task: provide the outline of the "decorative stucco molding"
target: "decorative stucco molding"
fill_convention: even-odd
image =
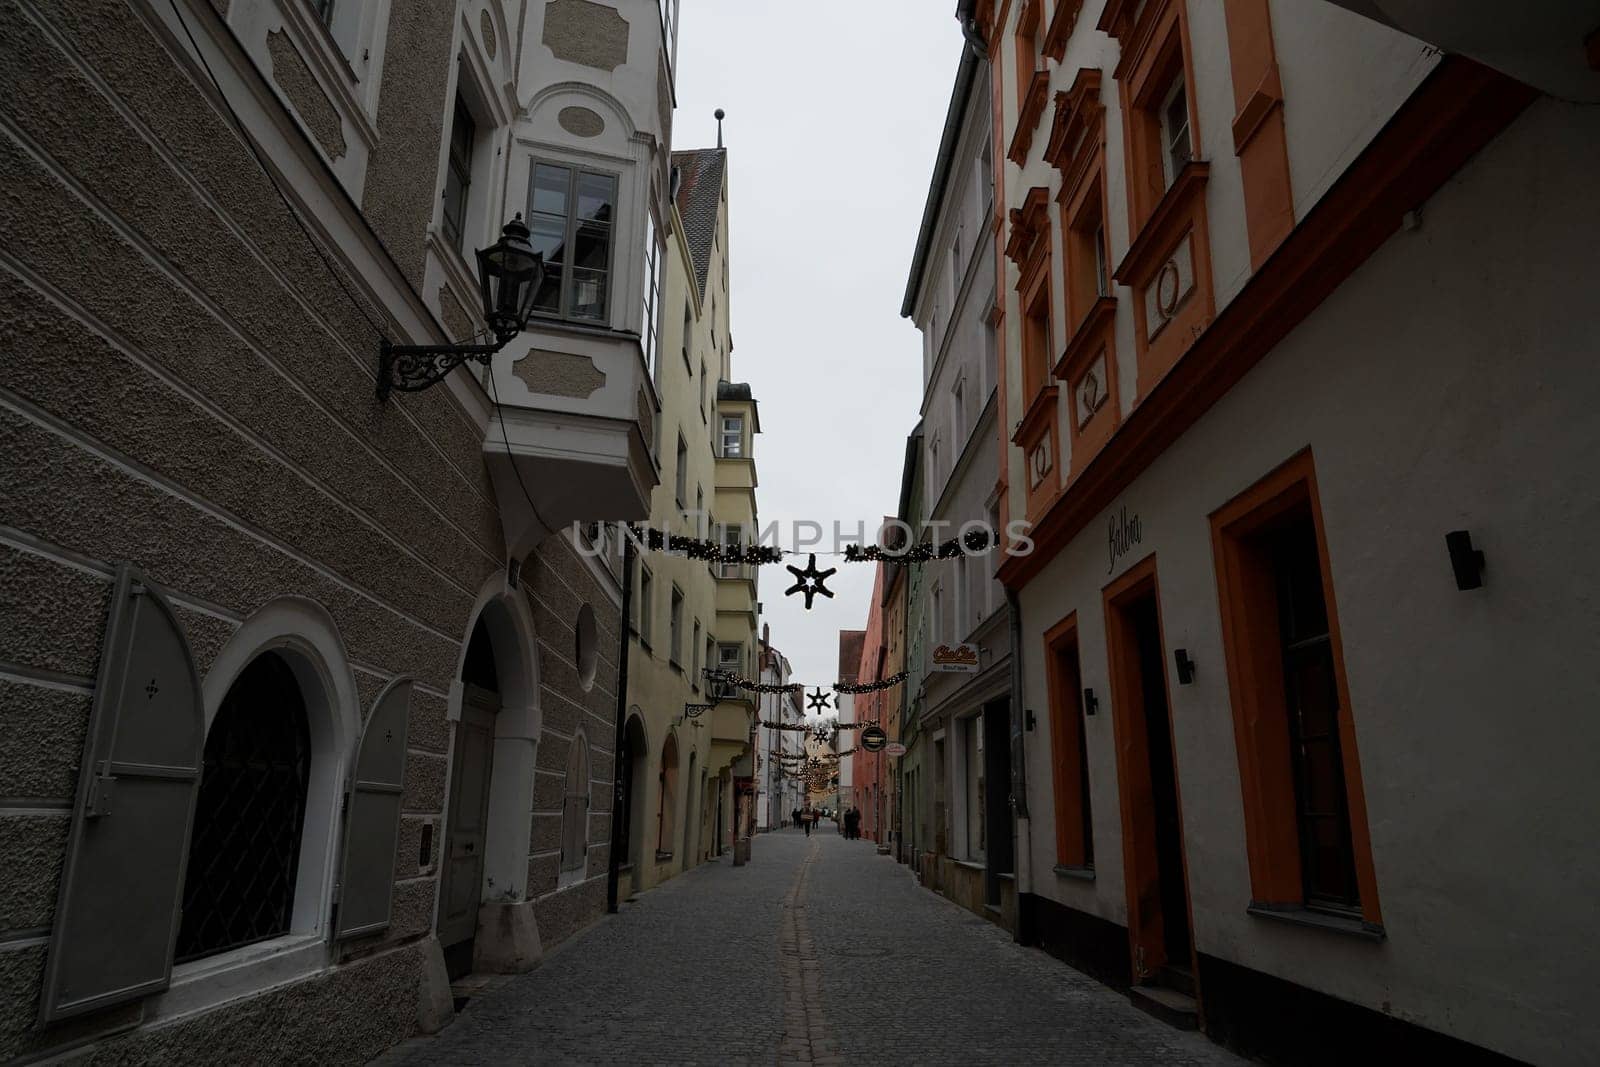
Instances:
[[[533,393],[577,399],[586,399],[605,385],[606,376],[588,356],[534,349],[524,358],[513,364],[512,372]]]
[[[542,41],[552,50],[556,58],[611,72],[627,61],[629,26],[626,20],[613,8],[586,0],[550,0],[546,7]]]
[[[287,34],[281,29],[268,33],[268,49],[273,65],[272,77],[300,118],[331,160],[336,161],[344,156],[347,149],[341,118]]]
[[[591,109],[580,106],[567,106],[558,113],[558,121],[562,128],[573,135],[587,138],[599,136],[605,129],[604,119],[596,112]]]

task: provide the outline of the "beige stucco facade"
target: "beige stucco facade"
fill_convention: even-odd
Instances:
[[[750,725],[754,696],[736,690],[724,701],[705,672],[726,667],[748,678],[756,673],[754,582],[741,574],[754,569],[641,548],[635,568],[631,613],[625,794],[629,812],[626,888],[641,891],[732,848],[735,822],[734,762],[750,758]],[[727,153],[713,149],[674,153],[676,195],[671,212],[661,314],[661,343],[656,382],[662,401],[658,447],[662,476],[652,498],[649,526],[668,535],[722,542],[724,527],[754,530],[753,404],[726,400],[732,344],[729,328]],[[727,459],[721,434],[724,415],[750,416]]]

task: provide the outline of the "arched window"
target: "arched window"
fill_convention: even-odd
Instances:
[[[588,812],[590,796],[588,745],[583,736],[579,735],[574,739],[567,765],[561,853],[561,872],[582,871],[585,865],[588,831]]]
[[[311,741],[306,705],[291,668],[280,655],[268,651],[251,662],[231,685],[208,731],[183,893],[183,916],[175,952],[177,962],[199,959],[290,932],[311,769]]]

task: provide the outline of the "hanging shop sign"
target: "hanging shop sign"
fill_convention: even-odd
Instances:
[[[977,673],[980,669],[979,647],[971,643],[955,645],[940,644],[932,652],[932,665],[934,670],[944,672]]]
[[[888,743],[887,733],[881,728],[876,726],[864,729],[861,733],[858,746],[870,752],[877,752],[883,750]]]
[[[903,743],[897,742],[890,742],[884,749],[885,754],[891,757],[899,757],[903,756],[908,752],[907,748]]]

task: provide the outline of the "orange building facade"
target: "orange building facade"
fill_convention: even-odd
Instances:
[[[1506,73],[1439,47],[1464,35],[1365,16],[1387,5],[1285,0],[981,0],[960,5],[969,43],[987,59],[993,105],[995,324],[999,336],[999,522],[1027,521],[1031,545],[1003,560],[998,577],[1018,599],[1023,735],[1016,769],[1018,934],[1123,989],[1145,1009],[1246,1051],[1272,1056],[1315,1030],[1349,1053],[1376,1047],[1573,1063],[1600,1033],[1576,998],[1573,922],[1595,931],[1562,900],[1590,899],[1600,884],[1570,813],[1600,805],[1589,775],[1563,744],[1508,763],[1507,708],[1520,707],[1518,732],[1570,731],[1554,708],[1595,705],[1594,683],[1528,667],[1596,647],[1600,620],[1569,596],[1600,579],[1586,546],[1599,509],[1581,477],[1600,442],[1592,345],[1600,320],[1580,281],[1600,230],[1591,177],[1600,161],[1600,114],[1534,72]]]

